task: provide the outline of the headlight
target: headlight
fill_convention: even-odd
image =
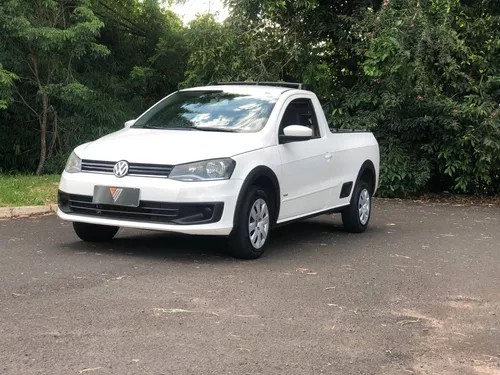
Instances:
[[[203,161],[181,165],[174,167],[169,176],[170,179],[190,182],[197,181],[204,181],[225,180],[230,178],[235,168],[236,162],[229,158],[224,159],[219,159]]]
[[[74,173],[81,172],[81,159],[76,155],[74,151],[73,151],[69,157],[65,166],[65,171],[69,173]]]

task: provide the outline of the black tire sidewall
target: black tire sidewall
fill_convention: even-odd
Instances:
[[[230,237],[230,250],[233,255],[240,258],[249,259],[254,259],[260,257],[263,253],[269,242],[270,238],[272,225],[273,211],[270,200],[266,192],[261,188],[253,186],[247,192],[240,210],[236,214],[237,216],[236,225]],[[263,199],[268,207],[270,220],[269,225],[269,230],[264,245],[259,249],[254,248],[251,242],[248,227],[248,222],[251,208],[257,199]]]
[[[350,232],[360,233],[366,230],[370,221],[372,213],[372,193],[370,188],[368,184],[363,181],[359,181],[356,185],[349,207],[344,211],[342,213],[342,219],[344,224],[344,228]],[[362,224],[359,217],[358,207],[359,199],[361,192],[365,189],[368,191],[370,199],[370,208],[368,220],[365,224]]]
[[[94,242],[98,242],[109,241],[115,236],[119,229],[119,227],[99,225],[95,224],[91,224],[79,222],[73,222],[73,227],[75,232],[80,239],[84,241]]]

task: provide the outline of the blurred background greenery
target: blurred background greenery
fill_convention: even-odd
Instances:
[[[324,107],[324,111],[332,127],[369,129],[375,133],[381,145],[381,195],[392,196],[445,191],[470,194],[499,194],[500,187],[500,1],[493,0],[226,0],[223,6],[228,15],[222,19],[206,12],[185,23],[172,9],[178,9],[179,4],[157,0],[3,0],[0,4],[0,160],[0,174],[60,173],[73,147],[121,128],[126,120],[136,117],[158,100],[179,88],[219,81],[244,80],[311,82]]]

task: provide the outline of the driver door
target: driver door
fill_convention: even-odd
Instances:
[[[286,221],[320,211],[326,208],[329,201],[331,188],[329,187],[332,155],[329,151],[328,139],[320,130],[312,99],[303,97],[290,100],[283,114],[278,131],[282,136],[285,126],[296,125],[307,126],[313,130],[313,139],[280,144],[278,144],[278,150],[282,162],[280,184],[282,199],[278,222]]]

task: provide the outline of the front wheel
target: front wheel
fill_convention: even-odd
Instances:
[[[231,255],[238,258],[245,259],[255,259],[261,257],[270,238],[272,211],[269,198],[267,194],[263,189],[254,186],[250,188],[246,194],[240,210],[235,213],[236,217],[234,229],[229,238],[229,248]]]
[[[342,211],[342,219],[345,229],[349,232],[356,233],[360,233],[366,230],[371,216],[371,201],[372,203],[371,194],[371,190],[367,183],[360,181],[356,186],[352,197],[351,204],[346,209]]]
[[[80,239],[84,241],[95,242],[109,241],[115,236],[119,229],[119,227],[98,225],[78,222],[73,222],[73,227],[75,232]]]

